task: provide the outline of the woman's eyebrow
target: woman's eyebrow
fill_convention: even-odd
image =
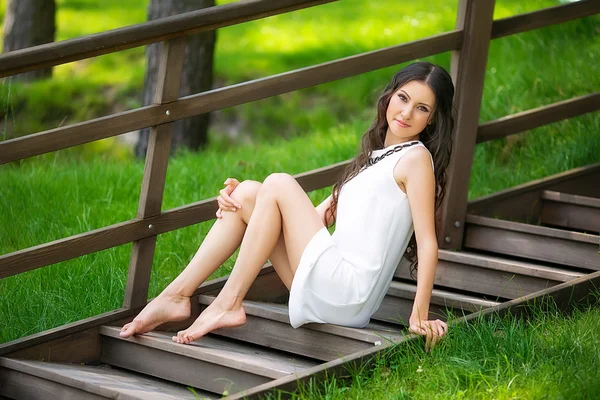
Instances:
[[[402,88],[400,91],[405,94],[408,98],[408,99],[412,99],[411,98],[408,94],[409,93],[405,92]],[[430,108],[432,108],[431,106],[426,103],[421,102],[418,104],[422,104]]]

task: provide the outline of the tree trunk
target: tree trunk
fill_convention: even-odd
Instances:
[[[213,56],[216,37],[216,31],[211,31],[189,36],[186,47],[181,82],[180,97],[212,89],[213,75]],[[186,147],[195,150],[206,145],[210,114],[204,114],[174,122],[172,151],[176,151],[180,147]],[[216,5],[214,0],[151,0],[148,9],[148,21]],[[147,66],[142,101],[143,105],[149,105],[153,103],[157,80],[160,48],[158,42],[146,47]],[[141,158],[145,157],[148,144],[149,129],[144,129],[140,131],[135,150],[136,156]]]
[[[55,22],[56,7],[55,0],[8,0],[4,23],[3,52],[7,52],[47,43],[54,41],[56,27]],[[51,77],[52,73],[52,68],[28,72],[18,75],[14,79],[22,81],[30,81],[38,79]]]

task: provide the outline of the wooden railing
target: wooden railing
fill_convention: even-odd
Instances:
[[[490,40],[600,13],[600,1],[587,0],[493,21],[494,0],[460,0],[456,30],[423,39],[197,94],[178,98],[180,73],[183,61],[184,37],[191,34],[330,2],[336,0],[253,0],[210,8],[75,39],[33,47],[0,55],[0,78],[157,42],[163,42],[155,104],[116,114],[0,142],[0,164],[6,163],[148,127],[151,131],[137,217],[127,221],[0,256],[0,279],[9,276],[131,242],[133,246],[124,302],[124,307],[136,307],[146,303],[150,274],[157,235],[212,219],[217,206],[215,199],[207,199],[162,212],[162,199],[171,142],[171,130],[173,121],[348,77],[408,61],[453,50],[451,72],[456,86],[457,130],[439,239],[440,247],[461,248],[467,203],[468,186],[475,144],[509,135],[600,109],[600,92],[567,100],[484,123],[478,123],[489,44]],[[347,165],[346,161],[295,176],[305,190],[309,191],[333,185]]]

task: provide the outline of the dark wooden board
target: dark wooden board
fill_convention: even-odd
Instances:
[[[593,15],[600,12],[600,2],[593,0],[584,0],[562,5],[551,7],[536,11],[505,18],[494,21],[492,29],[492,40],[506,36],[565,22],[575,19]]]
[[[495,0],[479,1],[459,0],[456,28],[463,30],[463,43],[459,51],[452,51],[451,72],[455,88],[454,106],[456,110],[456,126],[453,142],[452,154],[447,170],[446,194],[441,208],[441,219],[438,231],[438,247],[444,248],[462,249],[462,244],[470,175],[477,134],[478,125],[493,17]]]
[[[532,129],[559,121],[564,119],[571,118],[588,113],[596,111],[600,109],[600,92],[587,95],[576,97],[537,108],[510,115],[480,124],[477,131],[477,143],[493,140]]]
[[[16,360],[5,358],[0,358],[0,366],[31,376],[46,380],[53,390],[58,390],[55,394],[47,398],[64,398],[56,395],[61,392],[69,395],[71,388],[80,390],[75,392],[85,398],[83,395],[88,395],[92,398],[149,399],[195,399],[192,393],[184,387],[154,379],[126,371],[118,370],[105,366],[90,366],[41,362],[24,360]],[[217,397],[200,391],[199,395],[208,395],[213,398]],[[80,397],[69,397],[74,399]]]
[[[465,232],[465,246],[469,248],[510,255],[592,270],[600,270],[600,254],[598,254],[598,246],[599,240],[598,236],[565,231],[507,221],[495,220],[490,218],[469,216],[467,228]]]
[[[171,355],[182,356],[198,361],[198,368],[202,365],[212,365],[221,366],[237,370],[243,374],[248,373],[274,379],[315,366],[316,363],[270,351],[261,347],[223,339],[212,335],[208,335],[195,341],[188,345],[183,345],[176,343],[171,340],[174,333],[168,332],[155,331],[125,339],[119,337],[120,327],[104,326],[100,329],[104,337],[104,346],[109,347],[116,341],[125,341],[140,347],[147,347],[155,350],[166,358]],[[102,362],[110,364],[109,360],[102,358]],[[131,356],[137,350],[132,350],[127,354]],[[135,349],[134,345],[128,347]]]
[[[95,34],[51,43],[6,53],[0,56],[0,78],[32,70],[44,68],[105,54],[129,49],[135,47],[237,24],[257,19],[331,2],[336,0],[279,0],[275,2],[267,0],[246,0],[202,9]]]
[[[600,199],[582,196],[573,195],[551,191],[544,191],[542,194],[542,210],[540,218],[540,222],[544,224],[586,231],[590,233],[596,233],[600,232]]]

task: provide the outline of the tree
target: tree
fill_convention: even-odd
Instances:
[[[54,41],[56,28],[55,19],[56,9],[55,0],[8,0],[4,23],[3,52],[7,52],[47,43]],[[52,68],[28,72],[18,75],[14,78],[23,81],[30,81],[43,78],[51,77],[52,73]]]
[[[213,75],[213,56],[216,37],[215,30],[194,35],[188,37],[182,74],[180,96],[212,89]],[[210,114],[205,114],[174,122],[172,150],[175,150],[180,147],[186,147],[196,150],[207,144],[207,138]],[[151,0],[148,9],[148,19],[152,20],[216,5],[214,0]],[[142,98],[143,105],[152,104],[155,91],[159,60],[159,47],[157,42],[146,47],[147,66]],[[144,129],[140,131],[135,150],[136,156],[141,158],[145,157],[148,144],[149,129]]]

